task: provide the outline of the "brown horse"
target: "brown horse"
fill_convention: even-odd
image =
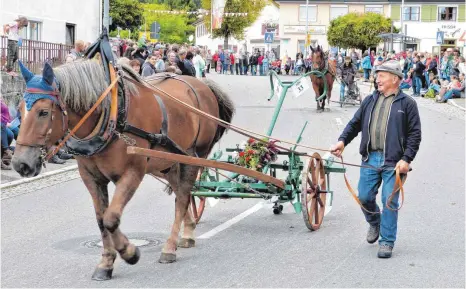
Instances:
[[[175,262],[177,246],[188,248],[195,245],[194,234],[195,224],[188,210],[190,195],[200,167],[172,163],[161,160],[126,154],[128,139],[135,140],[137,147],[169,151],[166,147],[159,145],[154,147],[148,140],[135,134],[125,132],[123,137],[116,137],[101,151],[88,157],[76,156],[80,175],[92,197],[98,226],[100,230],[104,248],[101,260],[91,277],[95,280],[107,280],[112,278],[113,264],[118,253],[128,264],[136,264],[140,256],[139,249],[129,241],[119,228],[120,221],[125,207],[131,199],[146,174],[151,174],[168,180],[170,191],[175,191],[175,217],[170,236],[164,246],[159,261],[163,263]],[[22,120],[18,141],[12,162],[15,170],[24,177],[31,177],[40,173],[43,153],[65,135],[64,129],[66,114],[70,128],[74,127],[109,85],[104,72],[102,64],[94,60],[85,60],[67,64],[53,69],[46,63],[42,76],[32,74],[21,64],[22,73],[26,81],[27,89],[24,99],[19,106]],[[119,72],[134,81],[121,78],[118,85],[124,88],[129,103],[126,110],[126,123],[150,133],[159,133],[163,127],[162,122],[166,111],[169,138],[188,154],[206,158],[214,145],[222,136],[225,129],[212,122],[187,111],[164,93],[155,93],[126,67]],[[209,114],[231,122],[235,109],[229,97],[210,81],[201,81],[191,77],[167,75],[167,77],[148,79],[149,83],[165,91],[176,98]],[[75,138],[83,142],[95,134],[102,122],[103,105],[89,117],[75,135]],[[109,204],[108,183],[113,182],[116,187],[114,195]],[[184,229],[181,241],[177,244],[181,225],[184,220]],[[56,102],[60,99],[65,108],[61,107]],[[117,110],[125,109],[119,106]]]
[[[325,105],[325,99],[327,99],[328,104],[330,104],[331,94],[335,77],[336,69],[336,65],[335,61],[328,60],[328,59],[319,44],[315,50],[311,45],[312,56],[311,54],[312,62],[312,71],[319,71],[323,73],[326,80],[327,86],[327,91],[326,95],[320,101],[316,101],[317,103],[317,111],[324,111]],[[324,93],[324,89],[325,85],[323,77],[320,77],[314,74],[310,75],[314,91],[316,95],[316,99]]]

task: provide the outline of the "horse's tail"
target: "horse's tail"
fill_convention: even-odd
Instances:
[[[228,95],[214,82],[205,78],[204,83],[209,87],[216,97],[218,103],[219,111],[219,118],[226,122],[231,123],[233,116],[235,113],[235,108],[234,104]],[[212,145],[218,142],[223,135],[226,130],[224,127],[219,125],[216,132]]]

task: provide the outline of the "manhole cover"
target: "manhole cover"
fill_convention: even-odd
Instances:
[[[161,244],[162,242],[161,240],[149,238],[142,238],[136,237],[138,238],[129,238],[129,242],[133,244],[138,247],[143,247],[156,246]],[[83,243],[84,246],[90,248],[94,248],[96,247],[101,248],[103,247],[103,243],[101,239],[97,240],[87,241]]]

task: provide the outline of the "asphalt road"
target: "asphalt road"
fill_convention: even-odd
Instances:
[[[320,230],[311,233],[305,226],[301,215],[296,215],[291,206],[286,206],[282,215],[273,215],[270,204],[255,200],[222,200],[212,208],[208,205],[196,232],[198,237],[223,224],[223,229],[207,238],[197,239],[196,247],[191,249],[178,249],[176,264],[158,264],[162,245],[168,236],[174,216],[174,196],[165,195],[161,184],[150,176],[146,177],[124,213],[121,228],[131,238],[146,239],[146,246],[141,247],[142,256],[138,264],[131,266],[117,259],[112,280],[105,282],[92,281],[90,277],[100,258],[101,250],[94,246],[100,239],[91,199],[81,180],[76,179],[2,200],[1,279],[3,287],[398,287],[464,287],[465,283],[465,147],[465,128],[464,115],[448,105],[435,104],[419,98],[423,132],[421,147],[405,186],[406,200],[399,217],[398,238],[392,259],[382,259],[376,257],[378,246],[368,244],[365,240],[367,225],[359,208],[346,190],[342,175],[332,175],[332,185],[336,193],[332,211],[326,217]],[[355,107],[342,108],[332,103],[330,112],[316,113],[311,90],[299,98],[288,95],[273,135],[286,139],[295,139],[305,121],[310,121],[301,142],[326,148],[333,144],[348,121],[356,111]],[[269,93],[268,79],[264,77],[214,75],[213,79],[229,92],[236,104],[238,112],[234,119],[235,124],[265,133],[277,100],[265,101]],[[345,151],[345,161],[359,163],[359,137]],[[220,146],[224,148],[241,142],[245,138],[230,131],[222,140]],[[356,187],[359,175],[358,169],[348,168],[350,182]],[[232,221],[245,217],[230,226]],[[335,86],[334,96],[339,95]]]

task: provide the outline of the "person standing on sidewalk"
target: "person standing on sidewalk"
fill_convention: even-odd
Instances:
[[[378,240],[380,234],[378,258],[390,258],[396,240],[397,230],[398,211],[385,208],[387,201],[395,186],[396,170],[398,170],[403,179],[409,171],[409,165],[414,159],[419,149],[421,138],[421,123],[416,100],[402,92],[399,88],[400,83],[404,76],[399,62],[391,60],[384,63],[376,68],[378,88],[373,94],[365,98],[361,105],[340,136],[336,145],[332,147],[332,152],[335,156],[340,157],[345,147],[361,132],[360,152],[363,166],[360,170],[360,178],[358,187],[359,199],[364,207],[373,214],[362,210],[366,220],[370,226],[367,236],[367,242],[372,244]],[[376,196],[382,182],[382,198],[383,209],[381,213],[376,201]],[[392,208],[398,208],[398,193],[388,205]],[[366,167],[371,166],[379,170]]]
[[[7,55],[7,63],[6,70],[9,74],[13,72],[14,63],[18,60],[19,40],[20,40],[19,33],[21,29],[28,26],[28,18],[21,16],[13,22],[5,25],[3,27],[4,34],[8,34]]]

